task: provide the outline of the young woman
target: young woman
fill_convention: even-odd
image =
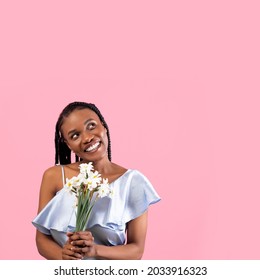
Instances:
[[[147,178],[137,170],[128,169],[111,162],[111,147],[109,129],[101,113],[94,104],[81,102],[73,102],[66,106],[60,115],[56,125],[55,141],[56,155],[56,165],[46,170],[43,175],[40,193],[38,215],[33,221],[33,225],[37,228],[36,242],[39,253],[47,259],[63,259],[67,260],[88,259],[141,259],[144,250],[147,227],[147,212],[149,205],[158,202],[160,198]],[[98,199],[94,206],[88,222],[86,231],[75,232],[75,198],[64,187],[66,178],[71,178],[79,174],[79,164],[92,162],[95,170],[99,172],[103,178],[107,178],[113,193],[113,198],[106,197]],[[71,164],[71,152],[75,153],[76,161]]]

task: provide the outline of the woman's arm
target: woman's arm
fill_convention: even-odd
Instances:
[[[38,250],[39,253],[45,258],[51,260],[58,260],[62,259],[62,248],[53,240],[51,236],[46,235],[37,230],[36,237],[36,243]]]
[[[147,219],[148,213],[146,212],[134,220],[133,220],[128,223],[127,236],[127,244],[124,245],[112,246],[97,245],[93,243],[94,239],[89,231],[84,232],[80,232],[75,234],[71,234],[70,239],[71,244],[77,246],[84,246],[80,249],[74,249],[75,251],[84,253],[85,257],[94,257],[99,259],[103,259],[120,260],[141,259],[143,254],[147,229]]]
[[[78,253],[73,250],[75,248],[68,242],[66,243],[63,248],[58,245],[52,238],[53,237],[44,234],[38,231],[37,230],[36,239],[37,247],[40,254],[44,257],[49,260],[78,260],[82,259],[83,255]]]
[[[53,260],[66,259],[81,259],[82,257],[81,255],[76,253],[71,250],[72,245],[67,242],[63,248],[58,245],[53,239],[50,235],[44,234],[37,230],[36,235],[36,244],[39,252],[44,258]],[[59,188],[62,184],[61,180],[62,180],[60,167],[54,167],[50,168],[44,172],[41,185],[40,192],[38,214],[45,206],[55,195]]]

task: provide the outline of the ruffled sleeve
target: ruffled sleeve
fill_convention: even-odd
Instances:
[[[50,231],[53,230],[64,232],[70,231],[70,228],[73,228],[75,224],[75,195],[67,190],[68,189],[63,188],[58,192],[54,198],[49,201],[49,202],[36,217],[31,223],[41,232],[48,235],[51,235]]]
[[[125,207],[123,218],[125,223],[138,217],[146,211],[150,205],[155,203],[161,200],[161,199],[148,179],[139,171],[135,170],[132,177],[129,185],[127,197]]]

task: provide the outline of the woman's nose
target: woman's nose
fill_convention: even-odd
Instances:
[[[82,139],[83,143],[89,143],[93,138],[94,137],[93,134],[89,133],[91,132],[85,131],[82,135]]]

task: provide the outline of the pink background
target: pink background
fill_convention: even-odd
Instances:
[[[31,223],[37,210],[39,188],[43,171],[54,163],[54,126],[59,113],[67,103],[77,100],[95,103],[105,116],[111,131],[113,161],[126,167],[139,169],[149,178],[162,198],[161,202],[151,207],[149,217],[149,229],[144,259],[260,259],[260,241],[259,204],[260,190],[259,161],[260,155],[259,108],[260,78],[259,1],[253,1],[56,1],[0,1],[0,72],[1,159],[1,193],[0,210],[1,220],[0,259],[41,259],[35,245],[35,230]]]

